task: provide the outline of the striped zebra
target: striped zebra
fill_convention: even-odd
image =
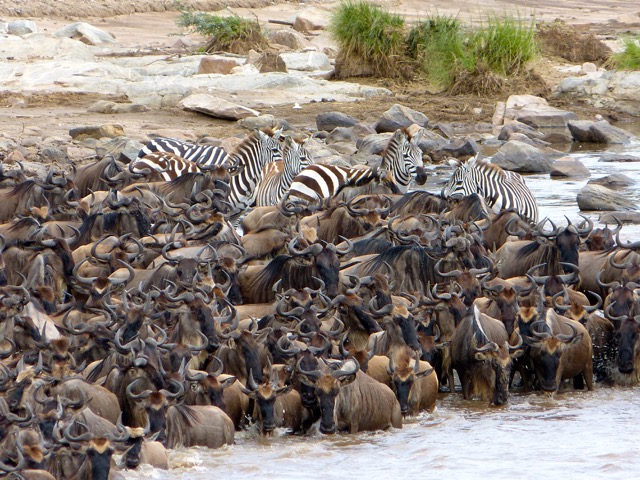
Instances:
[[[202,171],[198,165],[172,153],[166,152],[153,152],[140,158],[138,158],[131,164],[130,171],[136,174],[145,174],[145,171],[155,172],[157,175],[146,175],[147,181],[154,181],[156,176],[165,181],[171,181],[186,173],[191,172],[193,173]]]
[[[302,169],[313,164],[308,152],[305,147],[306,141],[298,142],[289,136],[285,138],[282,154],[283,160],[270,163],[264,167],[263,180],[257,188],[255,206],[266,206],[277,205],[288,190],[295,176],[299,174]]]
[[[477,155],[463,163],[455,159],[449,162],[456,169],[451,178],[442,190],[441,194],[443,198],[465,196],[476,193],[483,197],[490,208],[496,213],[503,209],[514,209],[529,222],[536,224],[538,220],[538,206],[535,198],[527,186],[522,176],[517,173],[504,170]]]
[[[167,152],[199,165],[210,166],[219,166],[224,164],[228,155],[223,148],[217,146],[205,145],[199,145],[172,138],[164,137],[159,137],[148,142],[138,153],[137,159],[140,159],[152,153],[159,152]]]
[[[422,130],[412,136],[402,129],[396,131],[390,140],[383,154],[383,158],[379,169],[366,166],[343,167],[330,165],[312,165],[304,169],[294,179],[287,195],[287,199],[300,199],[308,202],[321,203],[326,199],[332,198],[346,186],[362,186],[374,181],[384,180],[385,184],[390,186],[395,193],[405,193],[408,189],[411,180],[415,177],[419,183],[427,180],[422,160],[422,153],[418,145]]]
[[[263,131],[256,129],[237,146],[229,155],[228,162],[239,172],[231,177],[230,186],[230,191],[228,200],[235,209],[231,216],[234,220],[255,202],[258,188],[263,179],[264,167],[269,163],[282,160],[282,148],[280,138],[281,130],[272,131],[272,130]]]

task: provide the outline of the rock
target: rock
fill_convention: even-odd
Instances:
[[[371,135],[376,133],[372,126],[364,123],[359,122],[352,127],[352,131],[359,137],[364,137],[368,135]]]
[[[79,41],[88,45],[96,45],[104,43],[111,43],[115,41],[115,38],[110,34],[88,23],[82,22],[77,22],[65,26],[53,33],[53,36],[57,38],[70,38]]]
[[[303,35],[296,31],[286,30],[279,30],[273,34],[270,38],[271,42],[288,47],[292,50],[300,50],[306,47],[309,43]]]
[[[258,69],[259,73],[276,72],[288,73],[286,63],[279,52],[273,51],[265,51],[255,62],[255,67]]]
[[[508,141],[508,140],[512,139],[511,136],[516,133],[523,134],[530,138],[534,139],[541,139],[544,135],[531,126],[516,120],[514,120],[507,125],[503,125],[497,137],[499,141],[500,140]]]
[[[581,161],[568,157],[563,157],[556,160],[552,165],[550,173],[550,177],[558,177],[581,178],[589,177],[590,173],[587,167]]]
[[[588,62],[586,62],[582,64],[582,71],[586,73],[592,73],[597,72],[597,67],[594,63]]]
[[[69,131],[69,135],[75,140],[83,140],[88,138],[99,139],[104,137],[111,138],[125,135],[124,128],[120,124],[106,124],[101,126],[85,126],[73,128]]]
[[[610,144],[625,144],[629,142],[632,137],[630,133],[617,127],[612,126],[607,120],[594,121],[584,120],[580,121],[576,120],[568,122],[568,127],[575,142],[580,142]]]
[[[308,51],[306,52],[297,52],[281,53],[280,57],[285,63],[287,69],[290,70],[308,71],[325,70],[331,70],[332,67],[329,59],[327,55],[323,53],[314,51]]]
[[[577,200],[580,210],[585,211],[593,211],[591,210],[603,211],[636,210],[635,204],[629,200],[621,196],[619,192],[596,184],[589,183],[581,189],[577,196]]]
[[[358,122],[355,118],[340,112],[327,112],[316,115],[316,125],[318,130],[330,132],[337,127],[351,127],[357,124]]]
[[[261,115],[258,111],[230,102],[221,98],[206,94],[195,94],[186,98],[179,102],[178,107],[188,111],[193,111],[205,114],[217,118],[229,120],[239,120],[248,117]]]
[[[149,107],[139,104],[122,104],[110,101],[103,100],[99,100],[88,107],[87,110],[89,112],[109,114],[132,113],[136,113],[149,111]]]
[[[638,156],[622,154],[604,154],[599,160],[599,162],[614,162],[621,163],[632,162],[636,162],[640,161],[640,157]]]
[[[616,219],[623,223],[630,224],[640,224],[640,212],[622,211],[615,212],[611,212],[605,213],[600,215],[599,220],[600,223],[609,224],[617,224]]]
[[[334,142],[328,143],[329,148],[339,154],[346,155],[352,155],[356,153],[357,149],[354,143],[349,141],[345,142],[341,141]]]
[[[28,20],[15,20],[17,21],[12,21],[7,24],[7,33],[11,35],[16,35],[20,36],[39,32],[36,24],[32,21]]]
[[[265,114],[255,117],[247,117],[237,121],[240,126],[249,130],[268,128],[277,128],[282,126],[283,121],[276,119],[273,115],[269,114]]]
[[[358,139],[351,129],[346,127],[337,127],[333,130],[332,130],[326,140],[327,145],[340,142],[343,143],[348,142],[352,143],[354,151],[356,150],[355,145]],[[339,153],[345,153],[343,150]]]
[[[111,155],[115,158],[127,163],[137,158],[138,153],[143,146],[141,142],[129,138],[124,136],[120,136],[112,139],[98,141],[95,151],[101,159],[104,155]]]
[[[634,180],[624,174],[616,173],[617,174],[612,174],[596,179],[589,180],[588,184],[592,184],[601,185],[610,188],[621,188],[628,187],[635,184]]]
[[[374,128],[378,133],[393,132],[400,128],[406,128],[413,124],[416,124],[421,127],[424,127],[428,125],[428,118],[422,113],[399,104],[395,104],[390,109],[383,113],[381,117],[374,126]]]
[[[376,154],[381,154],[385,149],[392,135],[391,133],[378,133],[380,134],[369,135],[358,141],[356,144],[359,154],[371,155]]]
[[[443,148],[449,144],[449,140],[440,135],[434,131],[427,129],[423,129],[418,146],[423,153],[427,153]]]
[[[63,149],[55,147],[45,147],[41,152],[41,157],[45,162],[62,163],[67,163],[68,159],[67,153]]]
[[[539,149],[531,145],[516,140],[512,140],[503,145],[492,158],[492,163],[506,170],[513,171],[520,173],[549,173],[551,169],[552,161],[548,156]]]
[[[469,136],[462,138],[455,138],[436,152],[447,156],[460,157],[472,156],[479,152],[479,148],[476,142],[470,137]]]
[[[241,63],[233,59],[225,58],[217,56],[206,56],[201,58],[198,68],[197,74],[231,74],[233,69],[241,65]]]
[[[67,155],[69,160],[74,163],[80,163],[88,159],[96,157],[96,153],[93,149],[82,147],[72,146],[67,147]]]
[[[563,143],[569,142],[571,137],[567,127],[567,122],[578,118],[575,113],[549,106],[545,99],[531,95],[513,95],[508,98],[506,103],[504,115],[504,124],[507,125],[514,121],[526,124],[542,134],[542,139],[550,142],[559,140]]]
[[[292,28],[299,32],[306,33],[313,30],[320,30],[325,29],[328,27],[330,20],[330,12],[313,7],[308,7],[298,13],[292,21]]]

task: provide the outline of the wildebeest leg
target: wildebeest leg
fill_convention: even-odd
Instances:
[[[471,376],[464,373],[458,372],[460,379],[462,387],[463,398],[467,400],[471,399]],[[454,388],[451,393],[455,392]]]
[[[315,407],[310,409],[305,407],[305,412],[303,415],[303,419],[301,423],[300,429],[300,433],[305,433],[311,428],[314,423],[320,419],[321,413],[319,407]]]
[[[579,374],[573,377],[573,386],[575,390],[580,390],[584,389],[584,378],[582,374]]]
[[[583,373],[585,381],[587,388],[588,392],[593,390],[593,380],[594,376],[593,369],[593,365],[591,361],[590,360],[587,364]]]

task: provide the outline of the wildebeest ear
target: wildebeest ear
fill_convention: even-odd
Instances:
[[[520,348],[522,349],[513,350],[515,351],[510,352],[510,356],[513,360],[514,359],[521,357],[524,354],[525,350],[525,349]]]
[[[231,376],[227,378],[222,380],[219,380],[220,384],[223,389],[228,387],[232,385],[238,379],[234,376]]]
[[[429,368],[416,374],[417,379],[418,378],[422,378],[431,375],[434,371],[434,369],[433,368]]]
[[[288,385],[286,386],[277,388],[275,391],[276,396],[281,396],[287,394],[292,389],[292,385]]]
[[[308,386],[315,387],[315,381],[311,378],[303,374],[299,374],[300,381],[306,385]]]
[[[582,333],[577,335],[570,341],[570,342],[566,344],[568,348],[569,347],[575,345],[578,343],[582,340],[583,335]]]
[[[341,387],[347,386],[348,385],[352,383],[356,378],[356,374],[352,374],[354,375],[350,375],[342,377],[339,380]]]
[[[484,361],[488,359],[488,357],[482,352],[476,352],[474,355],[474,357],[476,361]]]
[[[451,342],[449,341],[445,341],[435,345],[435,347],[437,350],[441,350],[450,346]]]

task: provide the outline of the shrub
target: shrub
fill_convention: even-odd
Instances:
[[[404,20],[400,16],[392,14],[375,5],[362,1],[347,0],[339,6],[332,16],[330,26],[330,31],[340,50],[339,57],[336,67],[336,75],[340,77],[349,76],[353,74],[372,74],[385,77],[402,76],[405,48]]]
[[[204,49],[206,52],[221,51],[239,54],[244,54],[251,49],[264,50],[268,44],[257,21],[248,20],[238,16],[231,16],[225,17],[182,9],[177,22],[179,26],[189,29],[207,37],[211,37]]]
[[[625,40],[625,47],[624,51],[612,55],[609,62],[614,68],[624,70],[640,70],[640,46],[639,39],[629,38]]]

